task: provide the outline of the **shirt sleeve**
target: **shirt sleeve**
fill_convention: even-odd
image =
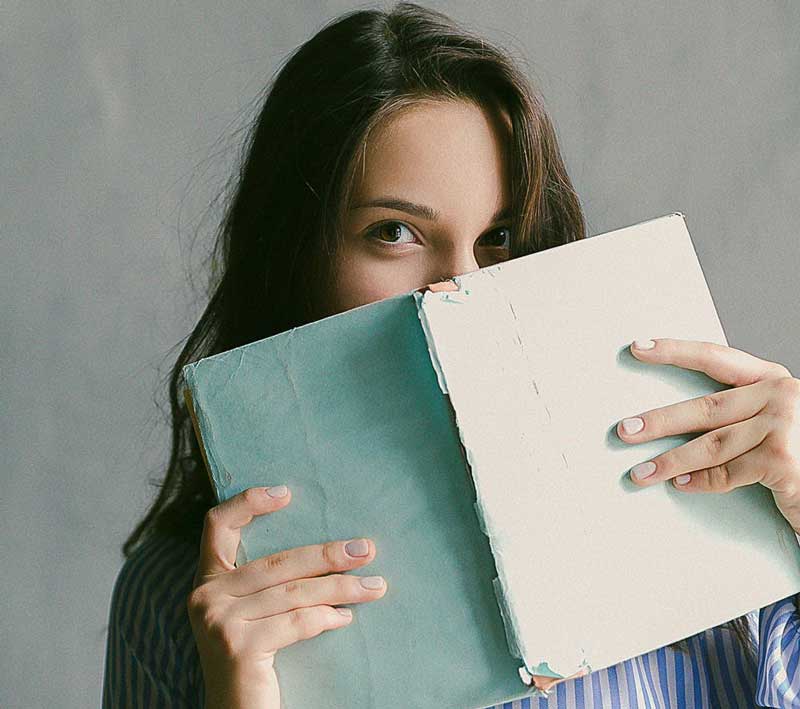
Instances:
[[[759,615],[758,669],[756,687],[756,701],[759,706],[787,709],[796,707],[800,708],[800,649],[800,615],[798,609],[796,596],[791,596],[760,609]]]
[[[186,598],[191,588],[192,571],[186,564],[187,548],[182,546],[154,548],[151,544],[128,558],[119,573],[112,593],[106,649],[102,701],[103,709],[183,709],[203,707],[202,677],[186,608]]]
[[[800,674],[798,668],[800,659],[800,594],[780,600],[763,608],[759,611],[759,629],[758,668],[756,690],[756,700],[759,706],[778,708],[796,707],[800,708]],[[795,532],[796,540],[800,546],[800,534]]]

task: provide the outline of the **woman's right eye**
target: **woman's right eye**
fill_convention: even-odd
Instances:
[[[368,231],[368,236],[377,240],[386,245],[399,244],[415,243],[415,237],[408,227],[404,223],[393,221],[389,221],[378,225]],[[410,238],[409,241],[402,241],[402,231],[405,230]],[[388,235],[388,240],[380,237],[384,235]]]

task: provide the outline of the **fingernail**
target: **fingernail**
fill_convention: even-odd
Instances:
[[[690,480],[692,475],[688,474],[683,474],[681,475],[676,477],[675,480],[678,485],[683,485],[687,484]]]
[[[350,540],[345,546],[345,550],[348,555],[352,557],[362,557],[369,554],[369,545],[366,539],[362,539]]]
[[[637,339],[633,341],[633,346],[637,349],[644,350],[648,350],[654,348],[655,342],[651,339]]]
[[[266,491],[269,496],[274,497],[285,497],[288,493],[288,487],[285,485],[280,485],[278,486],[268,487]]]
[[[644,428],[644,422],[642,418],[638,417],[633,417],[631,418],[626,418],[622,420],[622,425],[623,431],[627,434],[636,434]]]
[[[346,608],[338,608],[337,606],[336,611],[343,616],[348,617],[352,617],[352,612],[350,609]]]
[[[655,472],[656,466],[652,461],[646,461],[648,462],[641,463],[634,466],[630,469],[631,476],[637,480],[641,480],[649,476]]]
[[[365,577],[361,577],[360,582],[362,586],[367,589],[374,590],[383,588],[384,584],[384,579],[380,576],[369,576]]]

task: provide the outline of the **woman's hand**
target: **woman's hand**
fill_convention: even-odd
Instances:
[[[380,576],[368,587],[362,586],[365,577],[337,573],[366,565],[374,559],[375,547],[371,540],[338,541],[295,548],[257,559],[239,568],[234,565],[241,529],[257,515],[272,513],[287,505],[291,496],[284,486],[251,488],[210,509],[205,518],[198,568],[188,602],[189,617],[200,656],[206,691],[206,706],[224,709],[280,709],[280,692],[273,664],[277,649],[351,623],[352,615],[349,609],[336,610],[335,604],[373,601],[384,595],[387,586]],[[284,496],[273,497],[269,493],[283,492]]]
[[[655,340],[652,348],[640,348],[638,340],[631,344],[631,351],[638,360],[654,364],[668,364],[699,371],[733,388],[648,411],[620,421],[617,427],[618,436],[625,442],[638,443],[676,434],[703,431],[707,433],[631,468],[631,479],[643,487],[671,479],[676,489],[687,492],[727,492],[741,486],[760,483],[770,489],[779,510],[788,521],[796,533],[800,533],[800,383],[784,365],[764,360],[742,351],[714,343],[663,338]]]

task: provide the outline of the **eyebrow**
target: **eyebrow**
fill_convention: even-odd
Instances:
[[[416,203],[397,197],[380,197],[353,206],[352,209],[358,209],[379,207],[391,209],[408,213],[430,221],[437,221],[441,213],[429,206]],[[511,217],[511,211],[510,207],[505,207],[498,210],[493,216],[491,220],[492,223]]]

